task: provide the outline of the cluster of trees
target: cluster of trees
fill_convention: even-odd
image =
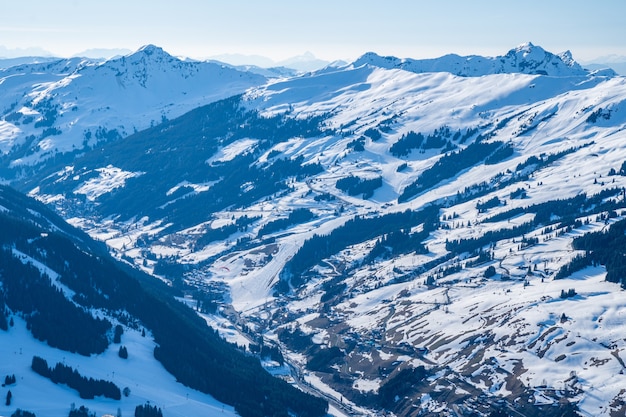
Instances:
[[[368,128],[363,134],[368,137],[373,141],[375,141],[379,140],[382,136],[382,134],[380,130],[376,128]]]
[[[49,367],[46,360],[35,355],[32,360],[31,367],[35,372],[49,379],[56,384],[64,384],[78,392],[81,398],[86,399],[92,399],[98,396],[102,396],[116,400],[121,400],[121,391],[115,384],[109,381],[90,378],[85,377],[71,367],[58,362],[53,368]]]
[[[431,375],[426,368],[422,366],[418,366],[417,368],[405,368],[396,373],[385,381],[380,387],[378,391],[378,401],[381,406],[388,409],[393,409],[396,404],[396,397],[403,398],[409,392],[414,390],[416,385],[418,385]]]
[[[572,272],[593,264],[600,264],[605,266],[607,271],[606,281],[620,283],[623,288],[626,288],[626,220],[620,220],[612,225],[608,230],[590,233],[574,239],[573,244],[574,249],[585,251],[585,255],[577,257],[570,263],[569,267]]]
[[[347,149],[352,149],[357,152],[361,152],[364,151],[365,139],[366,138],[362,136],[362,137],[353,140],[347,144]]]
[[[246,231],[249,225],[260,219],[260,217],[256,216],[249,217],[245,215],[236,219],[234,223],[222,226],[214,229],[214,228],[205,229],[203,234],[196,242],[196,247],[201,248],[214,241],[227,239],[231,235],[237,232],[241,232]]]
[[[139,405],[135,408],[134,417],[163,417],[163,413],[162,413],[161,409],[154,405],[147,404],[143,405]]]
[[[427,253],[428,249],[422,244],[432,230],[423,230],[419,232],[412,233],[408,230],[397,230],[386,234],[378,240],[365,259],[365,262],[370,262],[378,258],[385,259],[389,259],[395,256],[412,252],[422,254]]]
[[[502,203],[500,199],[496,196],[494,196],[494,197],[484,202],[479,201],[476,205],[476,207],[479,212],[479,213],[483,213],[487,211],[488,209],[497,207],[501,205]]]
[[[494,254],[490,251],[486,251],[481,248],[480,248],[477,253],[472,254],[477,258],[466,262],[466,267],[471,267],[483,264],[484,263],[492,261],[494,258]]]
[[[600,117],[601,118],[607,120],[609,120],[611,116],[612,110],[610,109],[604,109],[600,107],[589,115],[586,120],[587,123],[596,123]]]
[[[36,417],[36,415],[34,413],[20,409],[18,408],[12,415],[11,413],[11,417]]]
[[[118,356],[123,359],[127,359],[128,357],[128,352],[126,347],[121,345],[118,351]]]
[[[338,296],[339,295],[343,294],[347,287],[347,285],[345,282],[345,277],[341,276],[338,276],[326,282],[322,285],[322,289],[324,293],[321,297],[321,302],[325,303]]]
[[[503,161],[510,157],[514,154],[514,146],[510,143],[506,143],[499,148],[495,151],[489,156],[485,160],[485,165],[493,165]]]
[[[336,187],[352,196],[361,195],[363,199],[367,199],[371,197],[376,189],[382,187],[382,177],[378,177],[370,179],[365,179],[352,175],[337,180]]]
[[[286,345],[292,350],[296,351],[301,352],[307,349],[311,346],[312,342],[311,336],[304,333],[300,328],[297,327],[292,330],[285,328],[280,328],[277,333],[279,340]]]
[[[7,319],[8,313],[5,306],[4,302],[5,301],[0,299],[0,330],[8,330],[9,326],[9,322]]]
[[[303,223],[307,222],[316,216],[308,209],[304,208],[299,208],[290,212],[287,218],[279,219],[269,222],[260,229],[258,233],[258,237],[273,233],[287,228],[292,225]]]
[[[257,345],[253,344],[249,346],[251,352],[258,355],[262,358],[268,358],[274,361],[279,363],[281,366],[284,365],[284,358],[281,351],[278,347],[274,345],[270,345],[266,344],[261,341],[261,343]]]
[[[12,375],[6,375],[5,378],[3,386],[8,386],[12,385],[16,383],[16,377],[13,373]]]
[[[329,348],[314,344],[311,348],[308,353],[309,358],[306,366],[309,370],[328,373],[331,372],[331,366],[339,361],[344,355],[342,351],[339,347],[335,346]]]
[[[561,291],[560,298],[564,299],[573,297],[577,295],[575,289],[571,288],[566,291],[564,290]]]
[[[50,346],[85,355],[103,352],[109,344],[107,334],[111,326],[107,320],[93,317],[89,310],[77,306],[67,299],[61,290],[53,285],[49,277],[31,264],[25,264],[15,258],[11,249],[0,249],[0,263],[3,267],[3,273],[0,278],[7,305],[14,311],[22,311],[32,335],[39,340],[47,342]],[[82,337],[75,337],[78,332]],[[66,324],[72,322],[72,327]]]
[[[323,259],[350,245],[380,236],[413,227],[422,224],[424,225],[423,229],[426,233],[436,229],[439,223],[439,206],[432,205],[425,207],[419,211],[408,210],[401,213],[394,213],[368,218],[358,216],[335,229],[328,235],[322,236],[316,235],[306,241],[286,265],[281,275],[281,279],[277,285],[277,292],[288,292],[291,285],[298,286],[304,283],[303,273]],[[415,250],[414,242],[410,242],[411,247]]]
[[[90,412],[90,411],[86,406],[82,405],[78,408],[72,406],[70,411],[68,415],[68,417],[96,417],[96,413],[94,412]]]
[[[454,146],[449,139],[456,140],[461,137],[461,132],[457,131],[453,136],[449,126],[443,126],[427,136],[425,136],[421,133],[412,131],[407,132],[390,147],[391,154],[397,157],[408,155],[412,150],[419,149],[434,149],[446,147],[446,149],[453,149]]]
[[[463,149],[455,152],[450,152],[441,158],[430,168],[424,171],[416,181],[406,187],[398,199],[399,202],[404,202],[418,194],[434,186],[443,180],[451,178],[457,175],[463,170],[471,167],[475,165],[486,158],[503,145],[503,142],[493,142],[489,143],[475,142]]]

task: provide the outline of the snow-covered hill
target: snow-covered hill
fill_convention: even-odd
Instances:
[[[209,299],[221,305],[222,334],[233,339],[247,333],[280,344],[295,370],[294,381],[327,397],[337,414],[349,413],[349,406],[372,415],[384,408],[400,415],[450,413],[487,415],[498,408],[525,415],[562,415],[577,408],[582,415],[616,415],[625,403],[622,351],[625,347],[621,280],[606,282],[607,268],[616,268],[586,257],[586,267],[562,269],[587,251],[574,249],[575,238],[620,226],[626,210],[626,79],[609,72],[587,73],[567,53],[555,55],[527,43],[498,58],[448,56],[430,62],[366,55],[352,64],[252,86],[245,93],[208,104],[179,117],[63,161],[50,170],[13,183],[23,191],[54,206],[67,220],[105,243],[119,257],[178,286],[193,288],[198,302]]]
[[[0,124],[0,152],[7,155],[13,166],[35,165],[60,153],[74,152],[122,137],[180,115],[196,107],[243,92],[250,87],[265,83],[266,77],[251,72],[241,71],[219,63],[184,61],[170,55],[157,46],[148,45],[131,54],[106,61],[77,58],[38,64],[25,64],[0,70],[0,109],[3,120]]]

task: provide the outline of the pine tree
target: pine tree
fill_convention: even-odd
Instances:
[[[128,354],[127,349],[125,346],[120,346],[118,353],[119,357],[123,359],[127,359],[128,358]]]
[[[119,324],[115,326],[113,342],[114,343],[118,344],[121,343],[121,337],[123,333],[123,327]]]

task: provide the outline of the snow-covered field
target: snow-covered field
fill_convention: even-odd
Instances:
[[[14,326],[7,331],[0,331],[0,355],[3,359],[0,365],[0,375],[15,375],[17,383],[0,389],[3,400],[10,389],[12,396],[11,406],[6,406],[4,400],[0,406],[0,415],[9,416],[18,408],[33,412],[38,416],[67,417],[73,403],[77,408],[83,405],[99,416],[107,414],[117,415],[119,408],[122,416],[133,416],[136,406],[149,403],[162,409],[164,415],[184,417],[198,415],[216,416],[221,415],[236,415],[232,407],[223,405],[211,397],[179,384],[153,357],[154,344],[149,334],[142,338],[140,331],[126,328],[122,337],[122,345],[126,346],[129,354],[128,359],[121,359],[118,355],[119,345],[113,344],[102,354],[90,357],[86,357],[56,349],[34,339],[26,327],[26,323],[17,316],[13,316]],[[63,363],[75,369],[83,376],[111,381],[122,390],[128,386],[131,395],[118,401],[101,397],[91,400],[80,399],[76,391],[64,385],[58,385],[32,371],[31,364],[33,356],[39,356],[46,360],[49,366],[53,366],[57,363]]]

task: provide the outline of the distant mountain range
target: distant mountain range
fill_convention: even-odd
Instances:
[[[118,261],[164,282],[224,338],[245,348],[250,358],[261,357],[266,367],[296,386],[329,402],[332,414],[381,414],[437,416],[445,409],[457,415],[508,415],[542,416],[624,414],[626,401],[623,355],[625,326],[623,305],[626,204],[626,79],[611,70],[588,71],[566,53],[554,54],[528,42],[496,57],[450,55],[426,61],[366,54],[351,63],[330,65],[307,73],[181,60],[152,45],[109,61],[75,59],[17,66],[0,71],[0,173],[4,182],[47,205],[72,224],[104,244]],[[41,263],[46,250],[34,235],[54,232],[52,227],[21,239],[19,252]],[[27,209],[22,215],[32,222],[41,217]],[[0,212],[12,213],[12,205],[0,201]],[[155,355],[168,369],[169,357]],[[243,410],[233,399],[216,397]],[[63,263],[47,266],[58,273]],[[15,321],[17,308],[8,306]]]

